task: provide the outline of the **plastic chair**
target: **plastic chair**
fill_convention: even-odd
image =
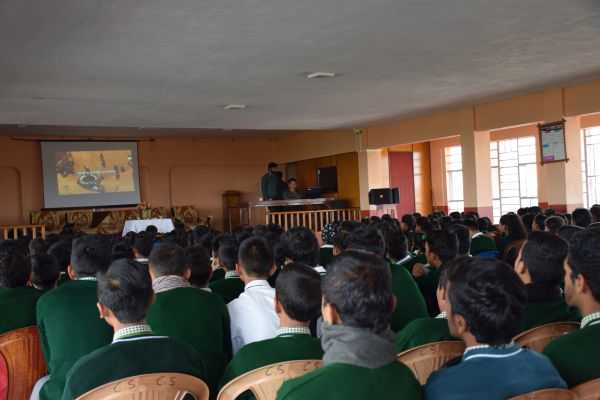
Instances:
[[[257,400],[274,400],[279,389],[286,380],[301,376],[309,372],[322,366],[322,360],[296,360],[268,365],[243,374],[230,382],[223,387],[217,396],[217,400],[234,400],[243,393],[247,391],[251,391]]]
[[[579,400],[600,400],[600,378],[598,378],[579,385],[571,389],[574,392],[579,396]]]
[[[128,400],[132,399],[141,400],[154,400],[158,399],[165,400],[185,400],[189,399],[200,400],[209,400],[209,387],[200,379],[190,375],[175,373],[154,373],[129,377],[108,383],[92,390],[78,397],[77,400]]]
[[[570,390],[564,389],[545,389],[525,394],[510,398],[509,400],[579,400],[577,394]]]
[[[465,344],[461,341],[442,341],[428,344],[414,348],[397,355],[397,360],[408,366],[413,372],[418,381],[423,385],[425,384],[432,373],[444,366],[447,362],[462,356],[465,349]]]
[[[533,328],[518,335],[514,338],[515,342],[523,347],[539,352],[542,352],[547,345],[554,339],[563,335],[579,329],[580,324],[576,322],[556,322]]]

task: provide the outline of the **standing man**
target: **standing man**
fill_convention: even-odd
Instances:
[[[271,161],[268,165],[268,170],[266,174],[261,178],[261,185],[262,197],[264,201],[275,200],[282,200],[282,173],[279,171],[274,171],[279,165]]]

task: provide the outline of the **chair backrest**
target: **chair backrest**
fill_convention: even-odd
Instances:
[[[554,339],[568,333],[579,329],[579,323],[573,322],[559,322],[555,323],[552,323],[533,328],[518,335],[513,339],[517,344],[535,351],[542,352],[547,345]]]
[[[600,400],[600,378],[581,384],[571,389],[574,392],[579,396],[577,400]]]
[[[564,389],[545,389],[525,394],[510,398],[509,400],[579,400],[577,394],[570,390]]]
[[[246,391],[250,390],[257,400],[272,400],[276,399],[277,392],[281,386],[286,380],[304,375],[304,374],[322,366],[322,360],[297,360],[292,361],[277,363],[256,369],[240,376],[230,382],[223,387],[217,396],[217,400],[233,400]]]
[[[128,400],[132,399],[141,400],[182,400],[186,399],[203,400],[209,400],[209,387],[200,379],[190,375],[175,373],[154,373],[141,375],[125,378],[105,384],[86,393],[77,398],[77,400]]]
[[[431,374],[445,365],[449,361],[461,357],[465,349],[465,344],[461,341],[442,341],[428,344],[414,348],[397,355],[397,360],[408,366],[413,372],[418,381],[424,386]]]
[[[28,327],[19,329],[0,335],[0,355],[5,360],[8,379],[8,399],[13,400],[28,400],[35,382],[46,374],[47,369],[41,349],[39,336],[37,327]]]

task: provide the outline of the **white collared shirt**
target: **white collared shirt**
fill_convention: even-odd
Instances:
[[[482,232],[478,232],[474,234],[471,238],[472,239],[476,238],[485,234]]]
[[[275,337],[279,324],[279,319],[275,311],[274,305],[275,299],[275,289],[271,287],[266,280],[255,280],[245,285],[245,290],[238,298],[233,300],[227,305],[231,322],[231,333],[233,352],[234,354],[247,344],[258,341],[269,339]]]
[[[588,326],[592,326],[595,325],[600,324],[600,312],[595,312],[597,313],[593,313],[586,316],[581,320],[580,329],[582,329]]]

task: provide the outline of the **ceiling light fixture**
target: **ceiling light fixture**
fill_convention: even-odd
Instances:
[[[332,72],[323,72],[322,71],[318,72],[307,73],[307,76],[306,74],[307,79],[311,79],[330,78],[334,78],[338,75],[336,73]]]
[[[226,110],[244,110],[248,107],[244,104],[227,104],[229,105],[225,105],[224,108]]]

